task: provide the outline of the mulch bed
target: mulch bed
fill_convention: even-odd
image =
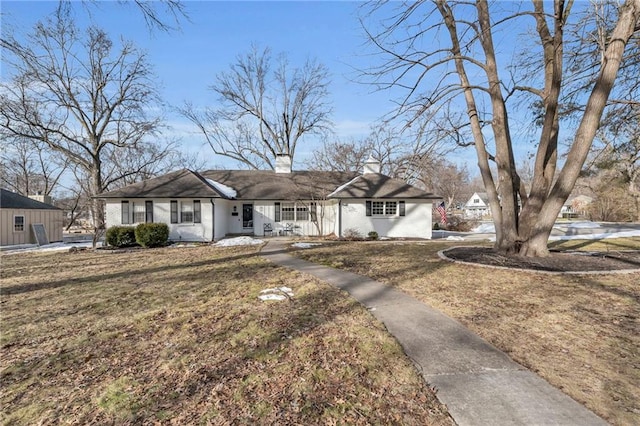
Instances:
[[[483,247],[455,247],[444,252],[446,257],[455,260],[486,265],[512,268],[554,272],[600,272],[626,270],[640,270],[640,251],[581,252],[551,252],[548,257],[540,258],[530,258],[519,256],[507,256],[499,253],[491,248]]]

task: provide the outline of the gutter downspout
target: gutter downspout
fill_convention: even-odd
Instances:
[[[338,237],[341,238],[342,238],[342,203],[340,199],[338,205],[339,209],[338,214]]]
[[[211,241],[214,242],[215,240],[215,205],[214,200],[212,197],[210,200],[212,207],[212,237]]]

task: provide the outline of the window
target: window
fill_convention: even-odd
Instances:
[[[280,222],[281,220],[281,207],[279,202],[276,202],[275,205],[275,210],[274,221],[276,222]]]
[[[21,215],[19,216],[14,216],[14,232],[23,232],[25,227],[25,217]]]
[[[130,222],[129,202],[127,201],[122,201],[121,204],[121,224],[129,224]]]
[[[303,204],[296,204],[296,220],[299,221],[308,221],[309,219],[309,210],[307,206]]]
[[[480,199],[474,199],[473,202],[474,204],[478,204],[480,203]]]
[[[284,221],[290,220],[291,221],[295,220],[295,207],[294,203],[282,203],[281,210],[281,220]]]
[[[145,201],[145,222],[148,223],[153,223],[153,201]]]
[[[366,216],[394,216],[398,215],[403,216],[405,215],[405,202],[403,201],[398,202],[394,201],[366,201]]]
[[[384,205],[385,203],[381,201],[373,201],[372,204],[372,215],[384,215]]]
[[[146,217],[145,206],[143,203],[139,202],[135,203],[134,201],[133,206],[133,223],[144,223]]]
[[[275,207],[274,222],[293,221],[303,221],[316,220],[315,217],[317,210],[316,203],[295,203],[291,202],[287,203],[282,203],[276,202]]]
[[[193,203],[187,202],[181,202],[180,205],[181,209],[180,210],[180,222],[183,223],[193,223],[194,219],[194,214]]]
[[[193,205],[193,210],[194,214],[193,215],[193,219],[194,223],[201,223],[201,204],[200,200],[194,200]]]
[[[398,204],[394,201],[388,201],[390,202],[385,202],[385,214],[388,215],[396,215],[397,205]]]
[[[170,200],[170,219],[172,224],[183,223],[201,223],[202,219],[201,206],[201,200],[187,201]]]
[[[178,202],[175,200],[171,200],[170,203],[170,209],[171,223],[178,223]]]

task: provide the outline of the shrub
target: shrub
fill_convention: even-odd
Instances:
[[[169,234],[169,228],[167,224],[163,223],[140,223],[135,229],[135,239],[137,243],[146,248],[155,247],[159,247],[167,245]]]
[[[343,239],[349,241],[354,241],[363,240],[362,234],[356,229],[354,228],[349,228],[344,231],[343,235]]]
[[[379,236],[377,232],[375,231],[370,231],[368,234],[368,239],[371,240],[378,240]]]
[[[448,222],[445,228],[450,231],[465,232],[469,232],[479,223],[475,220],[466,220],[461,216],[457,215],[453,215],[448,218]]]
[[[107,245],[115,247],[128,247],[136,245],[135,228],[128,226],[113,226],[107,230],[105,238]]]
[[[437,222],[436,221],[433,225],[432,229],[435,230],[440,230],[441,228],[439,223]]]

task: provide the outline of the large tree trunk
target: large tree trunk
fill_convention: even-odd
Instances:
[[[93,248],[96,248],[98,240],[103,236],[105,229],[104,201],[98,198],[93,197],[90,202],[93,228],[93,240],[92,242]],[[100,194],[103,190],[102,186],[103,186],[101,170],[101,164],[99,160],[93,162],[94,164],[91,173],[91,194]]]
[[[630,0],[621,7],[619,19],[611,35],[609,44],[604,53],[604,58],[600,73],[586,105],[585,111],[566,159],[565,164],[543,205],[537,217],[527,217],[532,222],[526,223],[530,230],[520,250],[520,255],[531,256],[543,256],[548,255],[547,241],[556,219],[564,203],[572,191],[592,145],[601,118],[620,66],[625,48],[640,21],[640,0]]]

